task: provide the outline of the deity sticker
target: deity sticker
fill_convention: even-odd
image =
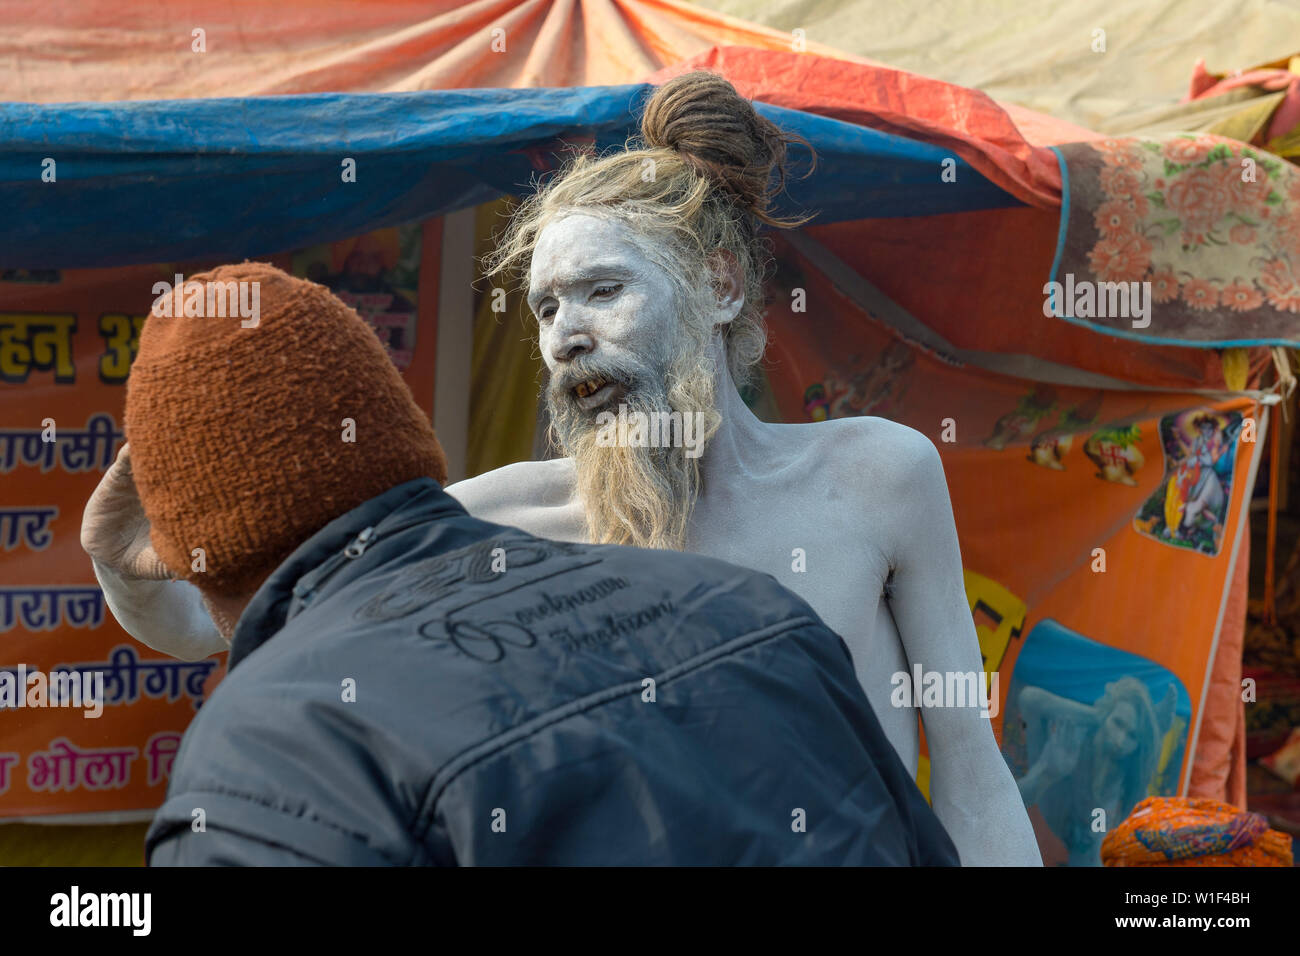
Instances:
[[[804,407],[808,420],[814,422],[819,422],[827,420],[829,416],[829,401],[826,394],[826,387],[820,382],[807,387],[804,394]]]
[[[1134,519],[1135,529],[1163,543],[1213,556],[1218,554],[1222,544],[1234,470],[1237,439],[1243,424],[1241,413],[1202,409],[1193,409],[1160,419],[1160,431],[1165,460],[1165,477]]]
[[[1113,424],[1093,433],[1084,444],[1084,453],[1097,467],[1096,477],[1109,481],[1130,486],[1138,484],[1135,477],[1146,461],[1138,446],[1141,436],[1140,427],[1136,424],[1125,425]]]
[[[1057,407],[1057,395],[1054,389],[1049,386],[1040,384],[1020,399],[1015,409],[999,418],[994,426],[993,434],[984,441],[985,445],[996,450],[1003,450],[1007,444],[1028,438],[1038,426],[1039,422]]]
[[[1055,470],[1064,470],[1063,459],[1072,447],[1074,433],[1084,430],[1096,422],[1102,399],[1102,393],[1098,392],[1087,400],[1066,408],[1058,424],[1035,435],[1030,444],[1030,451],[1027,459],[1035,464]]]
[[[811,421],[861,416],[895,417],[901,410],[901,402],[908,384],[906,373],[914,365],[915,355],[906,343],[896,341],[887,346],[872,363],[863,363],[859,355],[852,356],[847,364],[848,371],[828,370],[823,383],[815,383],[804,392],[805,411]]]

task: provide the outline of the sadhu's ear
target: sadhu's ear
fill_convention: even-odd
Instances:
[[[716,291],[714,325],[725,325],[734,320],[745,304],[743,273],[736,256],[728,250],[718,249],[713,252],[709,259],[709,266]]]

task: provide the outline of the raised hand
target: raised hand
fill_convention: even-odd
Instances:
[[[126,577],[148,580],[165,580],[172,577],[151,544],[149,523],[143,510],[133,478],[128,445],[124,444],[115,461],[104,475],[87,503],[81,526],[81,543],[84,550],[98,562]]]

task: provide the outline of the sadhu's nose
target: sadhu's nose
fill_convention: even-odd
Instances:
[[[552,355],[557,362],[571,362],[580,356],[591,352],[595,346],[594,338],[588,333],[581,331],[576,331],[557,337],[552,347]]]

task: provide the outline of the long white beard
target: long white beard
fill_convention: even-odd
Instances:
[[[598,444],[595,414],[579,410],[568,387],[555,387],[575,380],[570,375],[562,382],[553,382],[546,395],[553,437],[563,452],[574,460],[579,497],[584,507],[589,541],[596,543],[628,544],[642,547],[681,550],[685,547],[687,528],[701,486],[700,456],[687,457],[685,447],[657,447],[618,444],[611,446]],[[632,384],[624,400],[628,414],[659,412],[703,413],[698,449],[702,451],[720,423],[715,400],[715,368],[710,349],[704,344],[682,341],[666,374],[644,366],[611,368],[578,361],[580,378],[601,375]]]

